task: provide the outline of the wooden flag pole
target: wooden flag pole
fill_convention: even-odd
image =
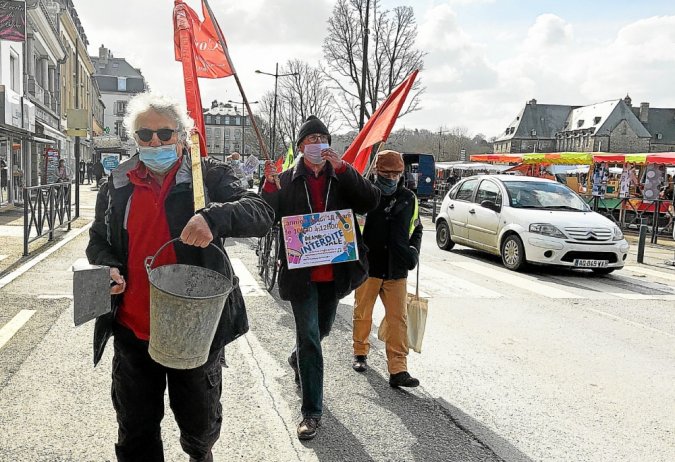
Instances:
[[[252,116],[252,112],[247,98],[235,68],[230,57],[229,51],[222,32],[219,25],[207,0],[203,0],[204,4],[206,7],[209,15],[214,25],[218,38],[220,44],[223,49],[233,73],[236,82],[246,108],[260,146],[263,157],[267,160],[272,160],[266,146],[263,141],[262,136],[256,122],[255,117]]]

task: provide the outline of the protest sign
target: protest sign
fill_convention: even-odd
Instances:
[[[341,210],[319,213],[282,217],[282,228],[286,251],[286,256],[289,269],[310,267],[358,260],[358,251],[356,242],[355,223],[354,216],[351,210]]]
[[[245,161],[243,167],[243,171],[248,175],[252,174],[255,170],[257,170],[259,164],[260,164],[259,160],[256,156],[252,155],[250,155]]]

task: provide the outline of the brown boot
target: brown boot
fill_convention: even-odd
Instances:
[[[302,421],[298,426],[297,431],[298,438],[301,440],[310,440],[315,437],[317,432],[317,428],[321,425],[320,418],[304,417]]]

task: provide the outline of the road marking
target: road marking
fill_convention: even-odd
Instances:
[[[618,287],[611,284],[612,278],[602,278],[598,279],[594,278],[570,276],[557,276],[553,279],[564,282],[577,285],[584,289],[592,292],[588,298],[593,299],[607,299],[607,296],[629,300],[670,300],[675,299],[675,293],[640,293],[627,288]],[[620,282],[619,279],[614,281]],[[665,292],[661,290],[658,292]]]
[[[7,324],[0,329],[0,350],[11,338],[32,316],[35,312],[35,310],[21,310],[18,314],[13,317]]]
[[[469,262],[451,262],[451,264],[458,267],[502,282],[549,298],[558,299],[570,299],[585,298],[584,296],[559,289],[549,285],[536,281],[535,279],[524,276],[517,276],[514,274],[491,268],[490,266]]]
[[[457,276],[451,274],[447,271],[440,270],[429,265],[423,264],[420,268],[420,288],[438,295],[465,298],[486,298],[491,299],[504,297],[504,295],[495,291],[488,289]],[[414,284],[414,272],[409,272],[408,282]],[[414,286],[411,291],[414,292]]]
[[[268,292],[260,287],[256,279],[248,270],[240,258],[232,258],[231,263],[235,273],[239,279],[239,286],[244,296],[269,296]]]
[[[582,308],[595,313],[615,320],[622,321],[628,324],[654,332],[671,338],[675,338],[675,335],[669,333],[631,320],[589,307],[582,307]]]
[[[18,277],[61,248],[87,230],[91,227],[92,223],[90,223],[77,230],[71,230],[67,236],[65,238],[49,249],[35,257],[4,277],[0,279],[0,289],[1,289]]]
[[[669,272],[671,273],[660,271],[652,270],[647,268],[635,266],[627,266],[622,269],[637,273],[652,276],[659,278],[671,280],[675,281],[675,272]]]

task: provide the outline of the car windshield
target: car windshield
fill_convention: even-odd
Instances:
[[[588,205],[575,193],[567,187],[559,183],[532,181],[505,181],[504,183],[509,195],[510,202],[510,206],[516,208],[524,208],[579,211],[590,211]]]

